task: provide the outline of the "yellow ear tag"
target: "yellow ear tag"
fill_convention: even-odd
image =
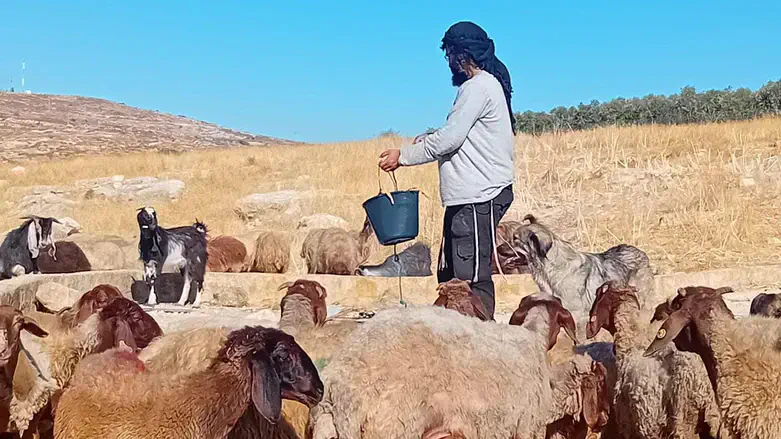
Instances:
[[[659,339],[661,339],[665,337],[666,335],[666,331],[664,328],[660,328],[658,332],[656,337]]]

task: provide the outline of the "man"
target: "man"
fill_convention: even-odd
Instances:
[[[444,227],[438,267],[438,282],[444,282],[456,278],[472,282],[472,288],[482,301],[493,320],[495,305],[495,293],[492,278],[491,258],[495,244],[495,228],[513,201],[515,121],[512,116],[511,97],[512,89],[508,69],[494,54],[494,44],[483,29],[471,22],[458,22],[445,33],[442,45],[452,73],[452,82],[458,89],[457,96],[444,126],[433,133],[416,137],[412,145],[384,151],[380,156],[380,167],[388,173],[402,166],[411,166],[438,161],[441,199],[445,208]]]

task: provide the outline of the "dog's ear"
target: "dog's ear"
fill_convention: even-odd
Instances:
[[[544,234],[540,234],[532,232],[529,237],[531,243],[540,258],[545,258],[552,245],[550,238]]]

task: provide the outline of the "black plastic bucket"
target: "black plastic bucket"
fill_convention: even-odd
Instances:
[[[398,244],[417,238],[419,231],[419,191],[410,191],[394,191],[389,194],[382,193],[365,201],[363,207],[375,232],[378,240],[381,244],[386,246]]]

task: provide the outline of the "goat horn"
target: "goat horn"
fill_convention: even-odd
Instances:
[[[682,287],[677,290],[677,292],[678,296],[682,297],[686,297],[687,292],[686,288]]]
[[[277,291],[281,291],[284,289],[288,289],[295,283],[291,282],[285,282],[278,287]]]

